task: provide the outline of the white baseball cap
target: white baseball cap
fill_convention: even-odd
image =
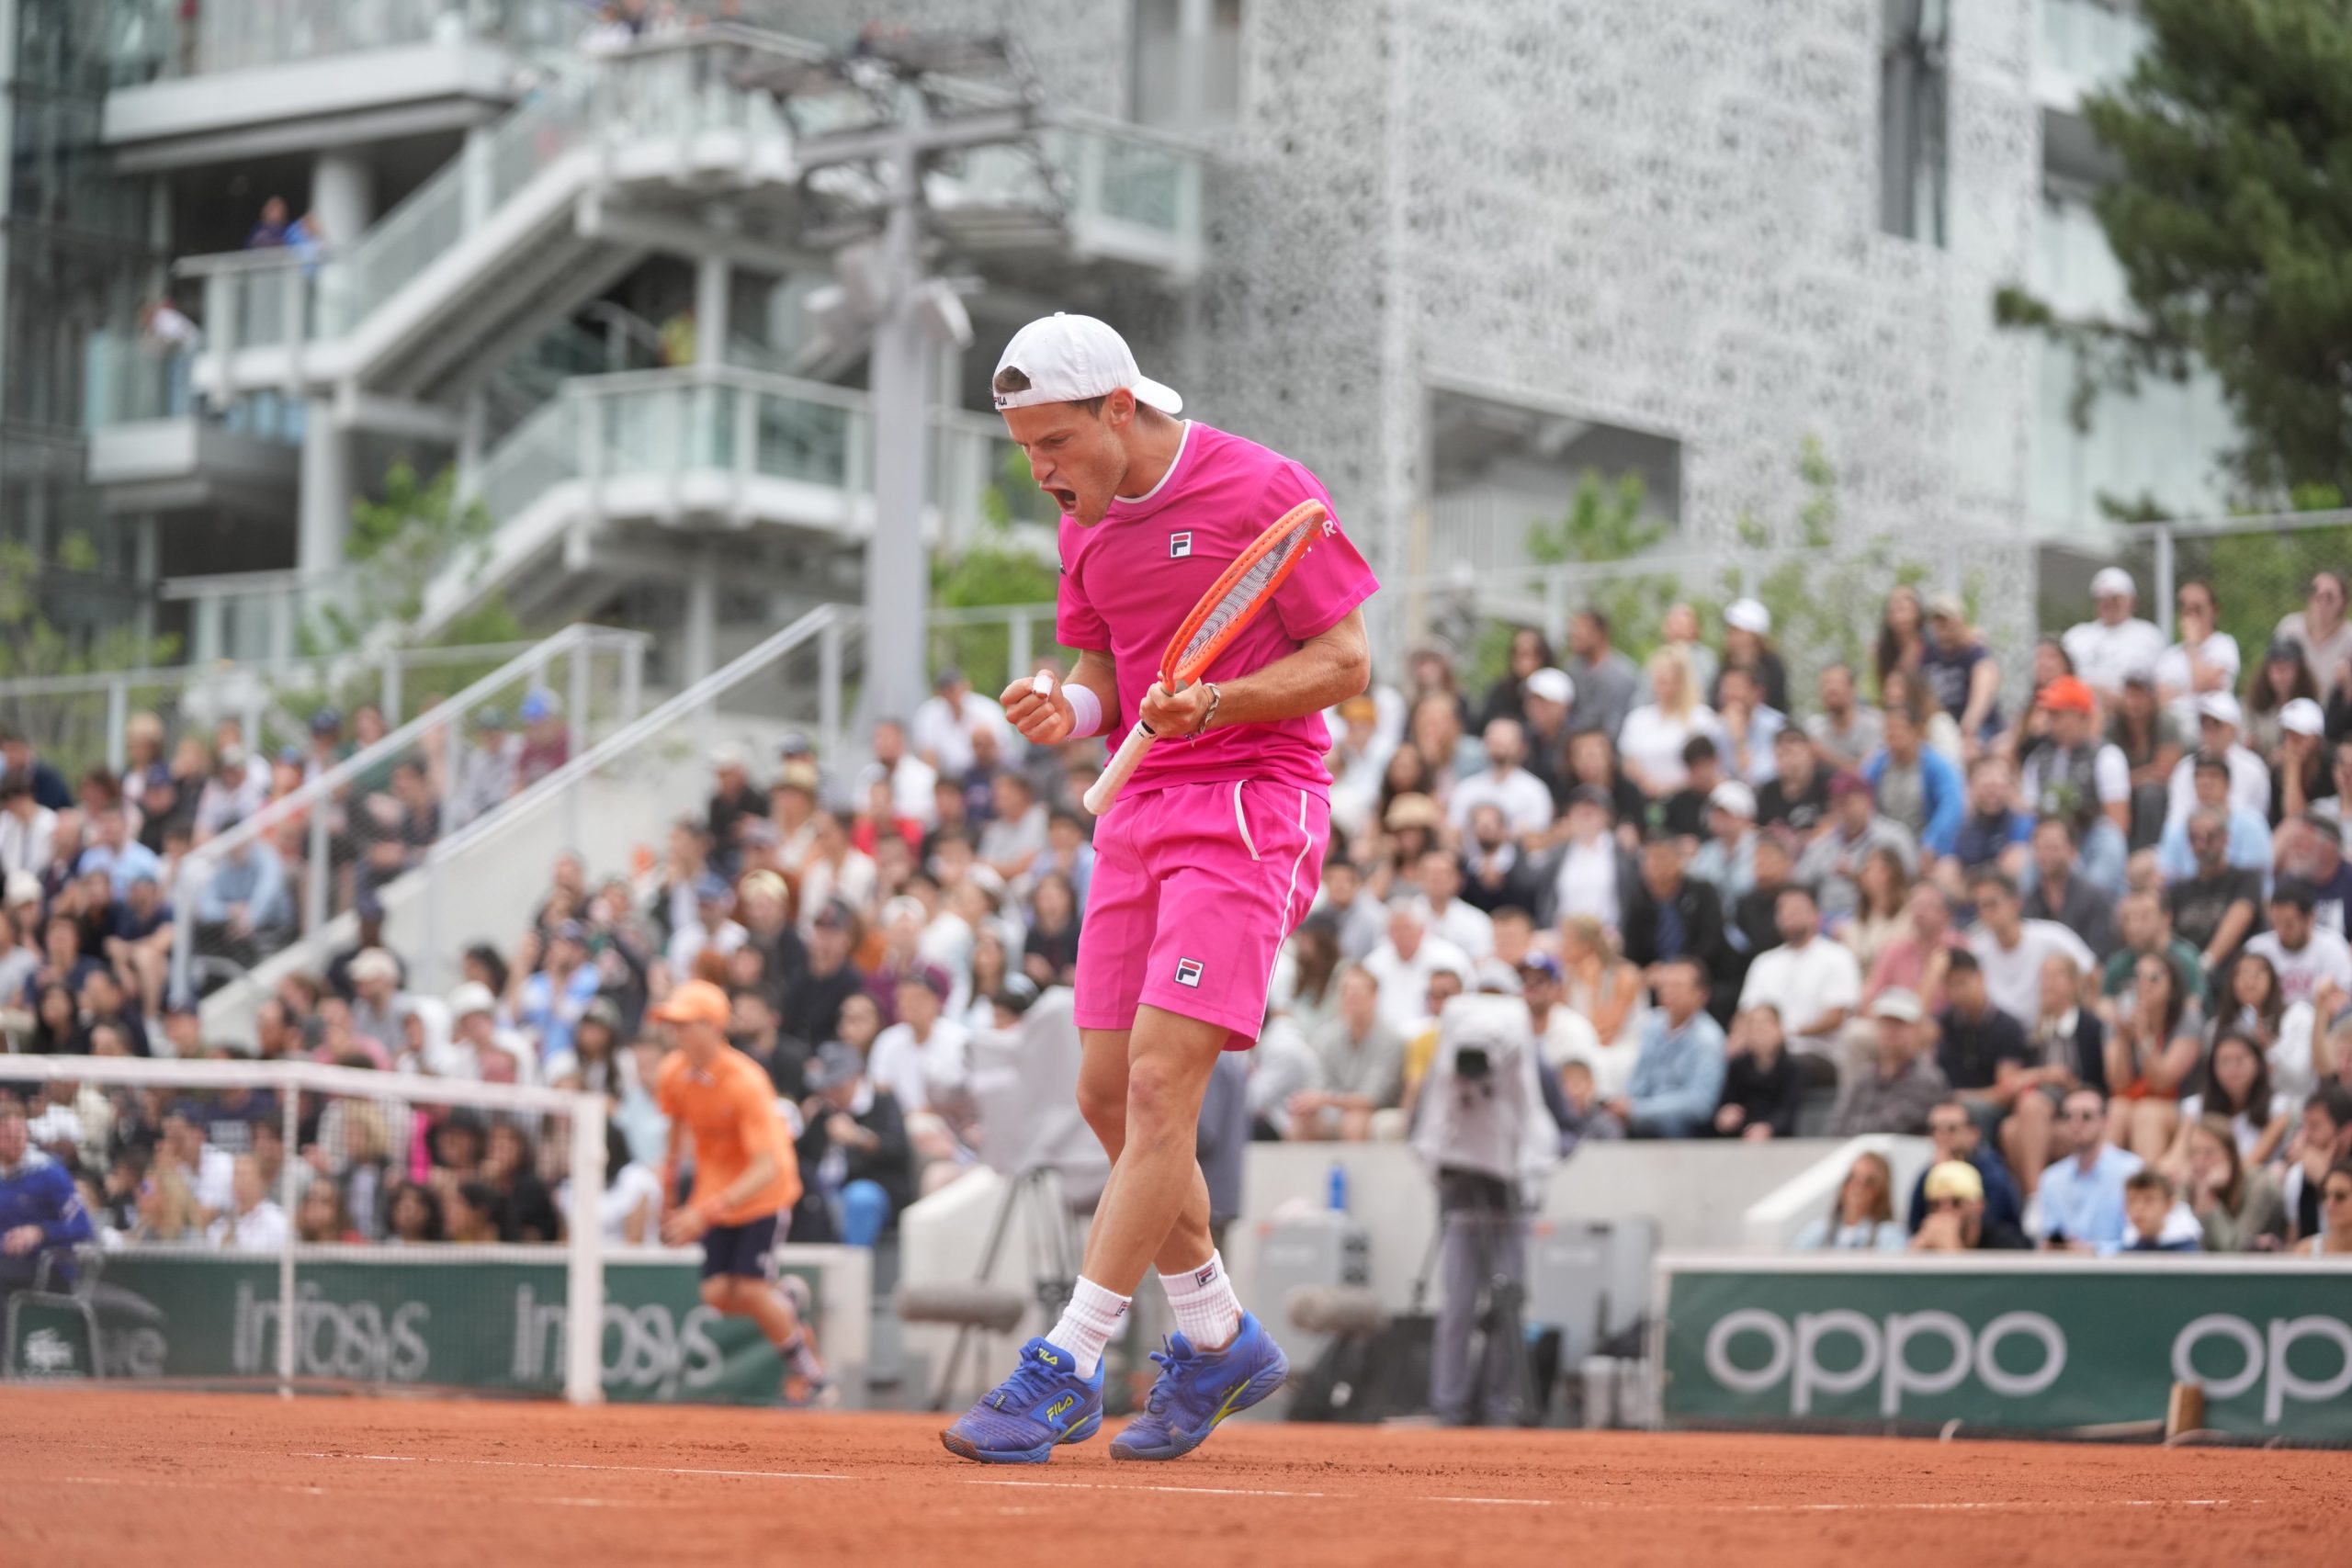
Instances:
[[[496,998],[487,986],[479,982],[467,982],[457,987],[448,999],[449,1011],[454,1019],[461,1020],[476,1013],[495,1013],[497,1007]]]
[[[1527,694],[1565,706],[1574,705],[1574,682],[1565,671],[1554,667],[1545,667],[1531,673],[1524,682]]]
[[[1924,1006],[1915,992],[1900,987],[1891,987],[1881,992],[1870,1010],[1872,1017],[1907,1022],[1919,1022],[1926,1017]]]
[[[1030,382],[1024,390],[993,393],[997,410],[1095,399],[1120,389],[1130,390],[1138,401],[1170,415],[1181,413],[1184,401],[1172,389],[1142,375],[1131,349],[1118,332],[1097,318],[1058,312],[1028,323],[1014,335],[998,362],[996,375],[1016,369]]]
[[[2243,719],[2242,709],[2237,700],[2228,693],[2216,691],[2205,694],[2198,698],[2196,707],[2199,716],[2234,728],[2241,726]]]
[[[2316,738],[2324,732],[2324,714],[2319,704],[2310,698],[2299,697],[2287,702],[2279,710],[2279,723],[2283,731]]]
[[[2119,567],[2109,566],[2096,572],[2091,582],[2091,592],[2094,598],[2103,598],[2112,596],[2136,596],[2136,587],[2129,572]]]
[[[1754,792],[1747,784],[1738,780],[1726,780],[1718,784],[1709,795],[1708,804],[1712,808],[1727,811],[1742,818],[1753,818],[1757,815],[1758,804]]]
[[[1724,611],[1724,621],[1729,626],[1760,636],[1769,635],[1771,629],[1771,620],[1769,610],[1756,599],[1744,597],[1733,602]]]

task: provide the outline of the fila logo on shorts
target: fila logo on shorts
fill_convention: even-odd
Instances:
[[[1200,985],[1204,967],[1199,960],[1189,958],[1181,958],[1177,966],[1174,977],[1177,984],[1195,988]]]
[[[1193,549],[1193,535],[1191,531],[1171,532],[1169,546],[1170,559],[1188,558]]]

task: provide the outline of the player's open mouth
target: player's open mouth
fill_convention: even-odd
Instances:
[[[1064,513],[1075,513],[1078,509],[1078,497],[1074,491],[1054,487],[1046,487],[1046,493],[1054,500]]]

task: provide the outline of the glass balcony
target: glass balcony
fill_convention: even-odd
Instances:
[[[2091,407],[2089,429],[2077,431],[2069,416],[2076,370],[2072,351],[2061,344],[2042,344],[2030,513],[2037,531],[2049,536],[2082,531],[2100,522],[2102,497],[2130,503],[2151,498],[2176,516],[2209,516],[2227,512],[2231,498],[2219,457],[2233,441],[2233,423],[2216,378],[2201,367],[2184,383],[2148,376],[2132,395],[2104,390]]]
[[[198,406],[192,385],[193,355],[189,349],[159,344],[132,334],[100,330],[91,334],[85,348],[85,430],[92,433],[117,424],[192,417]]]
[[[570,45],[583,29],[587,13],[563,0],[251,0],[189,7],[178,0],[126,0],[118,6],[110,43],[113,82],[119,86],[252,69],[367,51],[477,40],[527,51]]]
[[[218,407],[198,393],[193,381],[198,352],[193,346],[159,344],[133,331],[100,330],[92,333],[85,345],[84,430],[92,434],[121,425],[155,422],[202,419],[232,432],[285,445],[300,444],[308,410],[303,401],[274,389],[256,389]]]
[[[2109,88],[2126,77],[2149,41],[2149,26],[2134,6],[2122,0],[2042,0],[2042,69],[2068,82],[2076,95]]]
[[[578,378],[487,456],[473,483],[473,493],[502,525],[519,516],[562,482],[717,472],[742,480],[782,479],[842,493],[840,515],[845,519],[871,493],[868,400],[858,391],[729,367]],[[939,510],[943,536],[960,537],[980,519],[980,493],[1000,470],[1007,443],[994,418],[945,410],[934,417],[930,502]]]

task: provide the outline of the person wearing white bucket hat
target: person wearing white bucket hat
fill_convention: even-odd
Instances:
[[[2096,606],[2095,618],[2069,628],[2061,639],[2076,674],[2103,704],[2111,706],[2119,698],[2125,675],[2136,669],[2153,669],[2165,650],[2165,638],[2154,625],[2133,615],[2136,589],[2131,573],[2111,565],[2098,571],[2090,581]]]
[[[2298,818],[2322,800],[2333,802],[2337,793],[2324,733],[2324,714],[2317,701],[2299,696],[2284,704],[2278,713],[2279,744],[2273,773],[2269,818],[2276,823]]]
[[[1789,703],[1785,663],[1770,641],[1773,624],[1770,610],[1755,598],[1744,597],[1735,600],[1724,611],[1725,637],[1722,663],[1709,692],[1710,705],[1721,707],[1720,691],[1722,673],[1735,668],[1746,668],[1753,675],[1765,705],[1785,715]]]

